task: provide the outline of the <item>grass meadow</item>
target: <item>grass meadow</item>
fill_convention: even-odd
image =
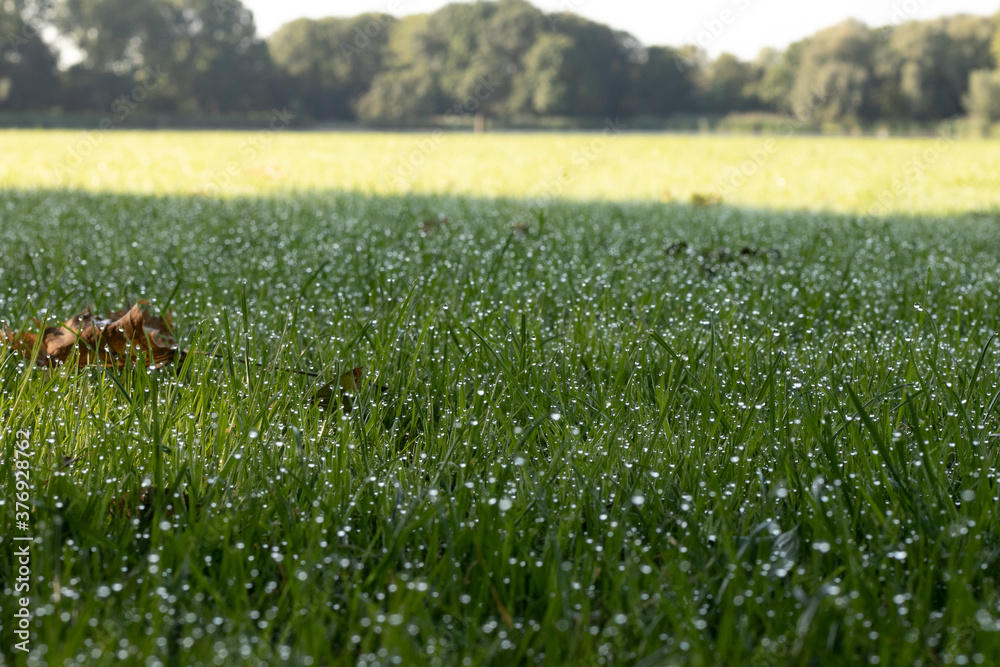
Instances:
[[[274,128],[258,132],[0,131],[0,188],[82,189],[103,192],[221,197],[291,195],[336,190],[368,195],[401,195],[410,194],[594,201],[688,203],[694,195],[720,198],[726,203],[742,207],[798,209],[867,214],[944,214],[1000,209],[1000,141],[962,140],[943,136],[929,139],[628,134],[612,122],[603,133],[575,134],[401,134],[291,132],[275,121]]]
[[[0,316],[16,330],[64,320],[89,304],[99,313],[145,297],[155,310],[173,309],[177,336],[190,353],[179,369],[39,367],[0,347],[0,663],[42,665],[815,665],[990,665],[1000,659],[1000,361],[999,143],[783,138],[741,186],[723,193],[712,184],[768,138],[607,136],[603,149],[574,165],[574,155],[602,135],[465,137],[293,134],[107,133],[77,167],[58,166],[78,134],[25,132],[0,135]],[[17,551],[30,532],[30,654],[15,651]],[[313,400],[319,387],[358,365],[366,369],[352,412]],[[386,175],[423,140],[440,141],[407,183]],[[27,479],[31,511],[27,532],[14,524],[17,479]],[[560,168],[568,170],[561,194],[540,187]],[[241,159],[239,144],[264,136],[271,142]],[[722,194],[722,205],[691,206],[693,194]],[[234,162],[224,187],[211,179]]]

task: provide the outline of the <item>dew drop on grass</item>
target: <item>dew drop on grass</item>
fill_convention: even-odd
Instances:
[[[638,506],[642,506],[645,502],[645,496],[641,493],[635,493],[631,498],[631,502],[638,507]]]

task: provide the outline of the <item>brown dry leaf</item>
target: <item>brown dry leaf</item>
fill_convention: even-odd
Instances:
[[[362,380],[365,368],[361,366],[344,373],[336,380],[326,384],[316,392],[314,400],[324,406],[329,406],[333,396],[334,387],[338,385],[340,394],[340,403],[344,412],[349,413],[353,408],[353,399],[360,394]]]
[[[39,344],[39,333],[0,331],[0,338],[14,349],[30,359],[37,344],[39,348],[36,364],[43,366],[50,366],[68,361],[74,350],[78,351],[77,362],[80,369],[94,362],[116,367],[124,366],[128,360],[135,361],[144,356],[146,365],[160,367],[174,362],[182,363],[187,352],[177,348],[171,334],[171,316],[169,312],[162,318],[145,312],[143,306],[150,305],[145,301],[139,301],[133,306],[108,315],[107,320],[96,317],[88,309],[57,327],[44,327]]]

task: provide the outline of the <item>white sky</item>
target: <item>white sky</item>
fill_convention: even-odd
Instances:
[[[547,12],[566,10],[632,33],[647,45],[676,45],[699,42],[713,57],[722,52],[734,53],[746,59],[752,58],[765,46],[781,47],[849,17],[856,17],[873,26],[961,13],[991,15],[1000,10],[1000,0],[624,0],[530,0],[534,4]],[[302,17],[349,16],[368,11],[378,11],[402,15],[432,11],[446,4],[448,0],[242,0],[254,12],[260,35],[270,35],[285,22]]]

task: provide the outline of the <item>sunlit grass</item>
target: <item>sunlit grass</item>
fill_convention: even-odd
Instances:
[[[0,314],[25,327],[36,316],[52,321],[90,303],[100,310],[142,297],[175,310],[179,337],[195,351],[181,371],[32,369],[17,356],[0,357],[2,461],[11,461],[15,430],[28,429],[33,443],[35,664],[282,664],[447,665],[470,664],[989,664],[1000,652],[998,439],[1000,230],[990,216],[874,219],[651,204],[550,204],[451,197],[370,198],[340,194],[278,199],[165,198],[36,192],[0,194]],[[0,579],[4,582],[2,647],[11,658],[12,467],[0,469]],[[346,419],[309,401],[316,385],[360,364],[367,368],[360,404]],[[170,488],[144,512],[137,501],[143,487]],[[390,139],[347,136],[346,143]]]
[[[0,131],[0,188],[68,188],[122,193],[240,195],[334,190],[389,195],[410,193],[626,201],[689,201],[693,194],[720,195],[727,204],[879,214],[894,212],[931,213],[995,210],[1000,206],[1000,142],[930,139],[640,135],[607,133],[484,135],[415,133],[411,134],[255,132],[153,132],[95,131],[88,132]]]

